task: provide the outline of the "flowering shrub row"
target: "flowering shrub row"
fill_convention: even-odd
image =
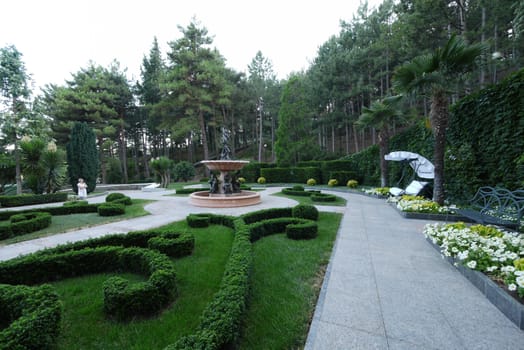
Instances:
[[[441,253],[447,257],[453,257],[469,268],[484,272],[496,278],[504,281],[510,291],[517,291],[520,296],[524,298],[524,238],[517,233],[505,231],[492,226],[476,225],[468,226],[461,222],[450,224],[429,224],[425,226],[424,233],[433,243],[441,246]]]
[[[441,206],[437,203],[420,196],[407,195],[403,195],[399,198],[395,197],[390,197],[388,200],[389,202],[396,203],[397,208],[402,211],[407,212],[429,213],[434,214],[455,214],[456,207],[450,206]]]

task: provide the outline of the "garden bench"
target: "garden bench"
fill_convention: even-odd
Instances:
[[[509,191],[508,189],[485,186],[479,188],[476,194],[469,202],[469,207],[457,209],[458,213],[476,222],[483,224],[489,224],[508,227],[515,230],[519,230],[524,212],[524,190]]]

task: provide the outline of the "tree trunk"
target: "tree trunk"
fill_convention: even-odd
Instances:
[[[125,132],[123,127],[122,125],[120,132],[120,136],[119,140],[120,146],[121,169],[122,171],[123,183],[127,184],[128,182],[127,160],[127,153],[125,136]],[[123,120],[122,123],[123,125]]]
[[[101,183],[106,185],[107,181],[107,172],[106,165],[103,148],[103,140],[101,137],[98,139],[99,149],[99,159],[100,163],[101,179]]]
[[[446,132],[448,121],[448,109],[449,107],[448,98],[444,90],[438,90],[433,92],[432,97],[430,115],[435,141],[433,161],[434,165],[434,181],[433,200],[443,206],[445,197],[444,188],[444,159],[446,140]]]
[[[16,187],[16,191],[17,195],[23,194],[22,193],[22,187],[21,170],[21,166],[20,151],[18,148],[18,143],[15,136],[15,143],[14,141],[15,149],[14,147],[15,161],[15,169]]]
[[[388,147],[388,133],[386,128],[380,129],[378,134],[379,146],[380,167],[381,173],[381,187],[387,187],[388,169],[388,164],[385,158],[386,153],[387,155]]]

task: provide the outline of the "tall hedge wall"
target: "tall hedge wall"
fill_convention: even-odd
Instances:
[[[511,189],[519,188],[524,186],[524,69],[522,69],[500,83],[486,88],[459,101],[451,110],[448,134],[449,152],[446,162],[451,163],[460,163],[456,173],[449,174],[445,177],[448,182],[448,190],[457,190],[465,187],[471,195],[478,185],[501,186]]]

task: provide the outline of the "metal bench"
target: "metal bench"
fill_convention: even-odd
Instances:
[[[458,213],[476,222],[483,224],[489,224],[507,227],[516,230],[520,230],[521,222],[524,212],[524,190],[509,191],[503,188],[495,188],[486,186],[480,187],[474,197],[469,201],[470,205],[466,208],[457,209]]]

